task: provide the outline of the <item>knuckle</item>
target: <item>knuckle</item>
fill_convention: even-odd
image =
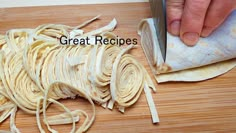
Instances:
[[[211,0],[190,0],[192,4],[198,8],[206,7],[206,5],[209,5],[210,1]]]
[[[184,0],[167,0],[167,17],[171,19],[173,19],[180,18],[182,14],[184,7]]]
[[[188,13],[198,18],[203,16],[207,10],[208,7],[210,2],[207,0],[189,0],[191,1],[191,5],[187,5],[186,9]]]
[[[217,3],[214,5],[216,6],[221,10],[223,11],[234,10],[236,6],[236,0],[229,0],[225,1],[219,0],[214,0],[213,2]]]
[[[168,8],[183,8],[184,6],[184,0],[167,0],[167,2],[166,3]]]
[[[189,5],[187,6],[191,8],[189,9],[200,11],[204,9],[208,8],[209,2],[210,4],[209,0],[191,0],[191,5]]]
[[[213,30],[214,29],[218,27],[215,25],[208,24],[210,25],[204,24],[203,29],[209,30]]]

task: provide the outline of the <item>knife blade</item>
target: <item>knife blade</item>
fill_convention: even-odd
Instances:
[[[157,36],[161,51],[162,56],[164,60],[164,62],[166,61],[166,57],[167,43],[167,35],[166,18],[166,4],[165,0],[149,0],[149,1],[151,8],[153,18]]]

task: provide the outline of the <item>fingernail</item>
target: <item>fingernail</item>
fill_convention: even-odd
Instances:
[[[184,43],[190,46],[192,46],[196,44],[198,42],[199,38],[199,34],[198,33],[194,33],[189,32],[185,33],[184,32],[183,39]]]
[[[212,29],[210,28],[203,28],[201,35],[203,37],[208,37],[212,31]]]
[[[171,30],[171,33],[174,35],[178,36],[180,33],[180,21],[178,20],[176,20],[172,22],[170,26]]]

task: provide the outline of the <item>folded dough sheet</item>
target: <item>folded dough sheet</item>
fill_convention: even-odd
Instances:
[[[222,74],[226,72],[235,67],[235,60],[229,60],[236,58],[236,11],[234,11],[221,26],[208,37],[206,38],[200,38],[199,42],[193,47],[186,46],[179,38],[168,33],[167,36],[167,51],[166,62],[164,62],[160,49],[158,42],[154,25],[152,18],[145,19],[141,21],[138,32],[141,37],[141,44],[152,70],[158,82],[175,81],[198,81],[208,79]],[[186,78],[181,78],[181,76],[186,76]],[[222,62],[226,60],[228,62]],[[162,78],[165,77],[165,79]]]

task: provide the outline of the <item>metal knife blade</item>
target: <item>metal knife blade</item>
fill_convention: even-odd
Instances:
[[[159,43],[161,51],[164,61],[165,63],[166,57],[167,41],[167,35],[166,18],[166,4],[165,0],[149,0],[149,1],[151,8],[153,18],[156,30],[157,36]]]

